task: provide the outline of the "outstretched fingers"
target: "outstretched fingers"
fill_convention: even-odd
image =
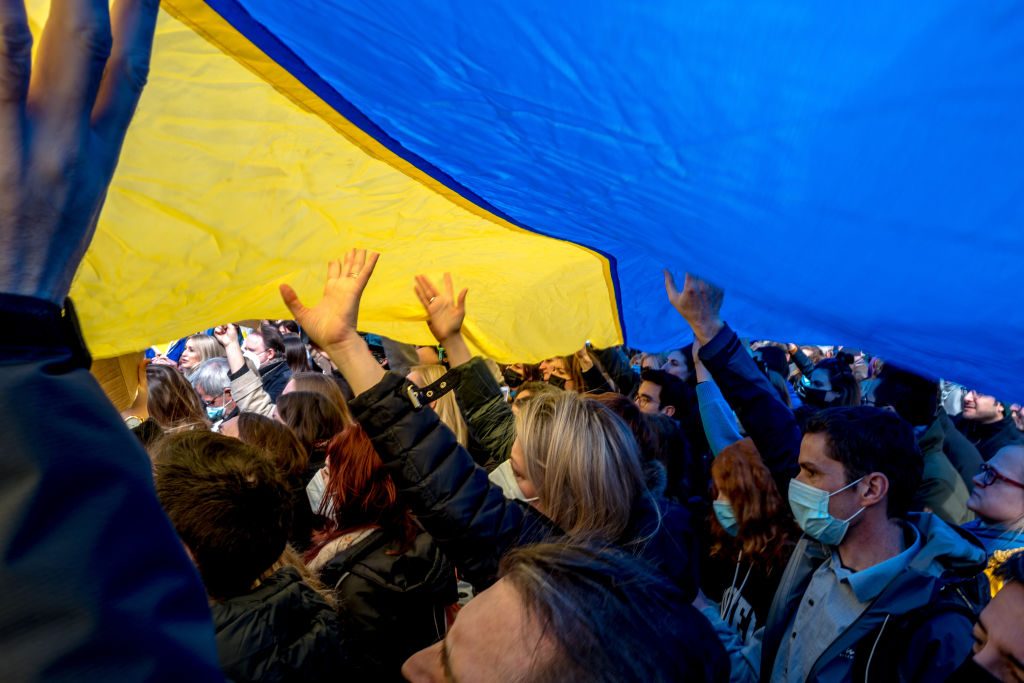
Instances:
[[[305,316],[307,309],[302,303],[294,289],[289,284],[281,284],[279,290],[283,301],[296,321]]]

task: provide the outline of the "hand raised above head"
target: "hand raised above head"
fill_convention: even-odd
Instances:
[[[0,292],[42,298],[61,304],[89,244],[135,108],[145,84],[159,4],[158,0],[119,0],[114,4],[112,21],[108,0],[75,0],[53,3],[41,40],[35,65],[31,61],[32,38],[22,0],[0,0]]]
[[[693,331],[696,339],[703,345],[708,343],[723,326],[720,316],[720,312],[724,297],[724,290],[691,274],[687,274],[682,291],[678,291],[673,277],[669,271],[665,269],[664,273],[666,293],[671,304],[689,324]]]
[[[238,330],[235,324],[229,324],[218,326],[213,331],[213,335],[216,340],[221,346],[226,347],[238,344]]]
[[[427,324],[435,339],[443,345],[453,336],[460,333],[466,315],[465,302],[468,290],[463,288],[455,298],[452,279],[449,273],[444,273],[444,289],[439,291],[426,276],[422,275],[415,276],[416,284],[414,290],[428,316]]]
[[[335,260],[328,263],[328,273],[322,300],[313,307],[305,306],[291,287],[284,283],[280,288],[283,300],[295,319],[314,343],[330,355],[333,351],[358,338],[357,327],[358,311],[362,294],[372,274],[380,254],[362,249],[352,249],[340,262]]]

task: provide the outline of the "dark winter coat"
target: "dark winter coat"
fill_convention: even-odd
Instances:
[[[515,436],[515,420],[510,408],[492,373],[481,357],[474,357],[468,362],[452,369],[450,373],[455,383],[454,391],[457,403],[469,429],[471,440],[469,451],[476,463],[490,472],[507,459]]]
[[[965,507],[969,494],[962,479],[943,451],[944,431],[941,421],[937,418],[917,441],[923,457],[924,466],[921,481],[913,500],[912,509],[932,511],[947,523],[953,525],[959,525],[974,519],[974,514]]]
[[[532,507],[505,497],[501,489],[489,481],[486,470],[477,466],[432,410],[415,409],[404,391],[409,384],[403,377],[389,373],[379,384],[357,397],[349,407],[368,435],[416,517],[468,579],[479,588],[495,580],[500,559],[509,549],[562,535],[553,523]],[[629,524],[618,544],[650,562],[677,583],[689,599],[697,594],[696,539],[690,514],[680,506],[648,495],[637,497]]]
[[[960,417],[956,423],[957,427],[978,450],[985,461],[989,460],[1002,448],[1009,445],[1024,445],[1024,433],[1017,429],[1012,419],[1007,417],[998,422],[986,424]]]
[[[259,367],[258,371],[263,387],[270,398],[271,402],[276,403],[292,375],[291,370],[284,359],[280,359]]]
[[[944,409],[940,409],[937,419],[942,425],[944,435],[943,446],[943,451],[961,477],[969,493],[973,491],[974,485],[973,479],[980,471],[981,465],[984,461],[976,446],[969,441],[956,427]]]
[[[264,683],[343,680],[346,672],[338,614],[324,598],[303,582],[295,568],[285,567],[261,583],[252,593],[211,604],[220,661],[226,675],[234,683],[249,681]]]

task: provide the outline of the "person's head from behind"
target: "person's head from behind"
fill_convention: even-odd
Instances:
[[[407,544],[416,536],[415,526],[407,506],[400,501],[396,485],[365,431],[358,423],[347,427],[332,439],[327,450],[327,485],[319,513],[327,517],[329,511],[334,531],[348,531],[371,526],[382,527],[390,533],[397,532]]]
[[[936,417],[939,403],[939,383],[888,363],[882,368],[877,386],[874,392],[874,404],[880,408],[891,407],[900,416],[916,427],[930,425]]]
[[[512,412],[517,414],[523,405],[534,397],[541,395],[557,395],[561,390],[547,382],[539,381],[526,381],[521,384],[516,392],[512,405]]]
[[[154,455],[156,491],[162,505],[179,536],[193,558],[210,596],[220,600],[248,593],[283,553],[291,523],[291,492],[282,475],[261,451],[238,440],[209,432],[187,432],[170,436],[156,445]]]
[[[797,522],[808,535],[827,545],[841,545],[849,530],[869,520],[880,524],[888,519],[899,519],[906,516],[922,476],[923,461],[912,427],[893,412],[867,406],[824,409],[809,419],[799,453],[800,473],[790,484],[789,501]]]
[[[146,367],[147,391],[147,407],[149,414],[166,433],[193,429],[207,429],[211,426],[204,407],[192,384],[171,366],[151,364]]]
[[[628,524],[634,500],[646,490],[640,463],[638,446],[627,425],[607,407],[597,401],[567,392],[556,395],[536,396],[521,408],[516,418],[516,437],[509,456],[513,473],[525,497],[539,499],[534,505],[569,536],[612,542],[618,540]]]
[[[1015,553],[997,568],[996,576],[1006,582],[1002,588],[982,611],[973,630],[974,645],[972,655],[951,680],[978,682],[992,680],[1014,683],[1024,680],[1024,640],[1021,636],[1021,626],[1024,622],[1024,553]]]
[[[659,370],[667,361],[667,353],[643,353],[641,356],[639,365],[641,370]]]
[[[295,392],[309,392],[321,394],[338,405],[341,411],[346,425],[354,422],[345,396],[336,380],[331,376],[316,372],[301,372],[293,374],[284,387],[282,394],[287,394]]]
[[[210,420],[217,420],[234,410],[235,404],[232,398],[230,384],[230,372],[228,359],[217,357],[202,362],[192,374],[189,380],[203,405]]]
[[[989,424],[1002,421],[1005,416],[1005,409],[1002,403],[993,396],[982,394],[975,390],[971,390],[964,393],[962,415],[963,419],[985,424]]]
[[[282,336],[288,335],[290,334],[299,335],[300,331],[298,323],[293,320],[277,320],[275,324],[278,330]]]
[[[752,352],[752,356],[762,369],[764,371],[769,370],[779,374],[785,380],[789,375],[789,360],[785,350],[773,344],[769,344],[760,347]]]
[[[429,403],[430,407],[435,411],[440,419],[453,433],[460,444],[465,447],[469,441],[469,428],[463,417],[455,396],[455,392],[450,391]],[[408,379],[421,388],[431,385],[439,380],[447,373],[447,369],[439,364],[415,365],[410,371]]]
[[[258,448],[268,456],[279,471],[287,478],[299,477],[304,473],[308,465],[309,457],[303,445],[291,428],[280,422],[255,413],[243,412],[237,418],[237,438],[243,442]]]
[[[346,426],[345,418],[338,404],[322,394],[310,392],[295,391],[280,396],[276,405],[276,413],[282,422],[293,430],[308,453],[323,452],[330,440]]]
[[[783,565],[788,542],[796,536],[796,528],[785,500],[777,489],[772,476],[751,439],[747,438],[725,447],[714,460],[711,471],[715,495],[711,528],[714,537],[710,553],[715,556],[729,548],[737,548],[742,551],[745,558],[766,568]]]
[[[311,371],[308,359],[307,350],[306,346],[297,334],[288,334],[282,336],[282,341],[285,349],[284,356],[289,367],[293,373],[298,373]]]
[[[852,372],[850,365],[841,359],[827,358],[817,364],[808,376],[803,377],[798,385],[798,393],[805,404],[818,408],[859,406],[861,402],[860,387]]]
[[[967,506],[986,522],[1011,527],[1019,527],[1024,525],[1024,445],[1010,445],[1002,448],[986,463],[982,464],[982,469],[974,478],[975,486],[967,502]]]
[[[204,361],[212,358],[225,356],[224,348],[211,336],[204,334],[197,334],[189,337],[186,342],[178,361],[178,369],[190,376],[193,371]]]
[[[682,416],[683,412],[683,403],[685,399],[685,386],[683,381],[676,376],[663,370],[646,370],[641,373],[641,382],[637,391],[636,402],[641,411],[646,414],[656,414],[660,413],[672,417]]]
[[[514,550],[502,560],[502,578],[463,608],[443,641],[413,655],[401,670],[406,679],[415,683],[514,681],[525,683],[638,683],[678,681],[727,681],[729,667],[725,653],[706,619],[681,596],[679,589],[640,560],[608,547],[559,544],[539,544]]]
[[[285,359],[286,350],[283,337],[277,328],[272,325],[263,324],[245,338],[244,349],[256,362],[259,367],[268,365],[277,360]]]

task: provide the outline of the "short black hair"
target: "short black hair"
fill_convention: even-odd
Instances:
[[[643,561],[615,548],[578,544],[546,543],[518,547],[503,558],[500,572],[522,600],[526,613],[536,620],[555,650],[546,661],[539,661],[523,679],[523,683],[552,683],[556,681],[582,681],[606,683],[691,680],[723,683],[729,680],[729,663],[726,653],[707,619],[691,605],[679,588]]]
[[[278,560],[285,548],[292,522],[292,494],[283,476],[263,452],[236,439],[205,431],[193,431],[171,435],[159,442],[154,452],[156,493],[179,536],[192,554],[207,591],[212,598],[224,599],[248,593],[256,581]]]
[[[662,407],[669,405],[674,407],[676,419],[680,418],[686,409],[685,402],[686,394],[685,383],[677,377],[662,370],[644,369],[641,373],[641,381],[647,381],[657,385],[661,388],[659,402]]]
[[[281,333],[275,326],[268,324],[262,324],[259,329],[259,333],[263,340],[265,349],[275,351],[275,358],[285,359],[286,350],[285,343]]]
[[[826,437],[829,457],[841,463],[850,483],[873,472],[880,472],[888,478],[887,510],[889,518],[902,518],[909,510],[923,474],[923,457],[918,447],[913,429],[907,421],[892,412],[868,406],[830,408],[820,411],[808,420],[806,434],[822,433]]]
[[[890,406],[902,417],[915,426],[930,425],[937,413],[939,392],[938,382],[888,363],[882,369],[879,375],[879,382],[874,394],[875,405],[879,407]]]

